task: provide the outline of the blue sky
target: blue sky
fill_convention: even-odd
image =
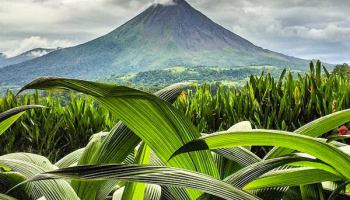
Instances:
[[[350,62],[350,0],[310,0],[306,1],[300,0],[263,0],[187,0],[191,5],[219,24],[259,46],[293,56],[309,59],[318,59],[331,63],[339,63]],[[155,2],[151,0],[0,0],[0,52],[4,52],[8,56],[13,56],[27,50],[38,47],[66,47],[82,43],[103,35],[116,28]],[[167,3],[166,0],[157,0],[157,3]]]

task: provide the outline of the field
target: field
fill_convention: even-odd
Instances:
[[[350,115],[350,87],[348,77],[338,73],[330,73],[318,62],[310,65],[310,72],[303,74],[284,71],[277,77],[267,72],[260,75],[251,75],[247,83],[236,85],[205,83],[188,83],[176,84],[157,91],[152,95],[148,93],[157,89],[150,89],[146,92],[126,87],[62,78],[43,78],[25,86],[23,90],[38,89],[33,93],[24,93],[17,96],[8,91],[0,100],[0,150],[0,199],[75,199],[216,199],[220,198],[227,199],[347,199],[347,185],[350,180],[350,148],[347,144]],[[184,67],[170,69],[174,74],[186,72]],[[44,105],[28,107],[23,105]]]

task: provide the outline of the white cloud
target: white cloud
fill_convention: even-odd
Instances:
[[[29,52],[31,53],[31,56],[36,57],[40,57],[49,53],[49,51],[45,50],[40,50],[36,51],[33,51]]]
[[[43,38],[38,36],[33,36],[26,38],[17,42],[17,44],[14,44],[15,46],[9,50],[4,52],[4,54],[8,57],[12,57],[22,53],[29,50],[36,48],[48,48],[67,47],[71,46],[74,44],[70,41],[66,40],[48,40],[47,38]]]
[[[177,4],[173,1],[175,0],[154,0],[154,4],[170,5],[175,5]]]
[[[301,33],[301,34],[307,36],[308,38],[315,39],[327,40],[334,41],[349,41],[350,39],[350,27],[341,27],[337,25],[333,24],[330,24],[323,28],[312,28],[308,29],[305,33]]]

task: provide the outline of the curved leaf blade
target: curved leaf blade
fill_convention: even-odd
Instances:
[[[84,155],[79,161],[79,165],[90,164],[119,164],[125,161],[128,157],[134,150],[135,147],[139,144],[141,140],[139,136],[137,135],[124,124],[120,121],[110,132],[105,138],[99,142],[95,140],[91,140],[88,146],[95,145],[91,143],[99,143],[92,152],[89,148],[85,148]],[[110,192],[108,192],[108,187],[110,191],[115,186],[112,183],[117,181],[111,180],[113,181],[106,182],[100,181],[96,183],[96,181],[85,182],[77,181],[72,181],[72,185],[76,188],[79,196],[84,199],[104,199],[106,194]],[[176,100],[179,95],[182,91],[191,86],[186,83],[181,83],[169,86],[155,93],[158,97],[170,103]],[[102,193],[101,191],[106,191]]]
[[[271,187],[295,186],[310,184],[318,183],[328,181],[338,181],[342,179],[342,177],[337,176],[333,174],[319,169],[307,168],[297,168],[293,169],[290,169],[273,171],[251,182],[244,187],[245,190],[250,190]]]
[[[280,167],[294,162],[303,161],[313,161],[313,159],[303,158],[305,157],[290,156],[286,156],[288,157],[283,157],[274,159],[264,160],[248,166],[238,171],[225,179],[224,180],[224,181],[233,185],[237,187],[242,188],[250,182],[261,176],[266,173],[278,167]]]
[[[187,142],[199,137],[200,133],[193,125],[190,120],[185,117],[170,104],[155,96],[144,92],[126,87],[72,79],[58,78],[40,78],[35,80],[22,88],[20,92],[26,89],[39,89],[62,88],[75,90],[93,96],[102,105],[116,115],[155,152],[160,159],[165,163],[169,159],[173,152]],[[219,177],[214,161],[209,151],[204,152],[196,152],[182,155],[172,160],[167,165],[196,171],[216,177]],[[193,194],[193,197],[201,195],[199,194]]]
[[[76,150],[70,153],[69,154],[62,158],[53,165],[57,166],[59,168],[63,168],[71,166],[78,163],[79,160],[85,149],[83,148]]]
[[[213,150],[213,151],[221,156],[222,156],[239,164],[243,166],[248,166],[257,162],[261,161],[261,159],[253,153],[247,149],[243,147],[235,147],[233,148],[228,148]]]
[[[17,199],[10,196],[4,194],[0,194],[0,199],[5,200],[17,200]]]
[[[66,178],[90,180],[102,180],[115,179],[127,181],[147,183],[160,185],[182,187],[196,189],[226,199],[260,199],[253,195],[224,182],[204,174],[199,173],[177,168],[161,166],[123,165],[92,165],[88,166],[79,166],[60,169],[44,173],[33,178],[29,181],[35,181],[56,178]]]
[[[145,195],[145,192],[147,184],[143,183],[142,183],[131,182],[126,184],[125,188],[123,193],[122,200],[143,200]],[[137,152],[136,158],[136,162],[135,164],[141,165],[145,165],[150,164],[151,150],[148,146],[143,143],[142,143],[139,148]]]
[[[330,165],[346,178],[350,180],[350,173],[348,169],[343,166],[350,166],[350,156],[335,147],[334,147],[320,140],[306,136],[283,131],[263,130],[254,130],[247,132],[221,132],[200,138],[188,143],[176,151],[173,156],[187,152],[212,149],[227,148],[237,146],[259,145],[264,146],[276,146],[283,147],[307,153],[317,158]]]
[[[16,153],[12,154],[8,154],[0,157],[0,165],[4,165],[10,168],[14,172],[20,173],[22,175],[27,179],[30,179],[39,174],[48,171],[57,169],[57,167],[53,165],[45,158],[41,156],[33,154],[25,153]],[[27,188],[30,191],[27,191],[28,194],[32,194],[35,199],[42,198],[40,197],[45,196],[47,200],[63,200],[68,199],[77,200],[79,199],[72,187],[64,180],[48,180],[46,181],[41,181],[33,183],[27,183],[30,184]]]
[[[336,128],[350,121],[350,109],[349,109],[341,111],[337,112],[336,112],[326,116],[322,117],[311,122],[301,127],[295,131],[294,132],[298,134],[304,135],[312,137],[318,137],[323,134]],[[271,150],[265,157],[265,159],[273,158],[285,155],[290,153],[294,151],[286,148],[276,147]]]

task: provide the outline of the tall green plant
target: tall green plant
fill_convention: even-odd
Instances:
[[[115,164],[99,163],[77,166],[75,162],[69,167],[36,174],[20,185],[40,182],[44,183],[53,178],[69,178],[81,181],[100,180],[96,184],[103,194],[105,188],[111,184],[117,188],[115,197],[120,196],[125,199],[136,198],[133,194],[146,194],[145,187],[136,183],[126,183],[123,181],[161,185],[163,198],[187,199],[212,198],[212,195],[228,199],[271,199],[281,195],[280,199],[289,199],[289,192],[295,192],[294,187],[299,186],[303,188],[298,195],[293,195],[294,200],[297,196],[307,197],[317,192],[326,193],[326,188],[319,183],[346,181],[350,179],[348,168],[350,165],[349,146],[341,143],[326,143],[325,139],[309,137],[306,131],[319,130],[314,136],[322,135],[322,130],[326,131],[345,122],[343,118],[348,111],[337,112],[306,125],[298,130],[304,130],[305,135],[283,131],[261,130],[250,130],[246,122],[240,124],[226,131],[202,136],[191,136],[188,131],[191,126],[184,115],[177,111],[169,104],[153,95],[128,88],[70,79],[47,78],[37,80],[27,85],[24,89],[30,89],[70,88],[94,96],[103,106],[116,113],[121,120],[144,142],[137,148],[136,159],[125,158],[124,164]],[[100,133],[94,137],[82,153],[76,152],[69,155],[69,161],[74,157],[85,160],[94,155],[102,155],[114,150],[110,148],[101,148],[108,137],[114,135],[115,130],[110,133]],[[299,153],[288,152],[287,155],[281,155],[274,158],[262,160],[256,157],[244,162],[245,156],[252,154],[248,152],[251,146],[266,145],[278,146],[293,149]],[[226,178],[222,178],[223,169],[227,169],[230,164],[230,173]],[[176,187],[191,188],[205,193],[198,193],[191,190],[182,190]],[[238,156],[228,156],[230,152],[235,152]],[[74,187],[74,181],[70,182],[77,193],[79,188]],[[317,187],[302,187],[318,183]],[[95,195],[93,199],[105,199]],[[207,150],[216,150],[210,155]],[[133,138],[125,138],[126,143]],[[133,157],[133,151],[127,151]],[[7,165],[6,161],[2,164],[0,158],[0,164]],[[136,164],[125,164],[131,161]],[[171,126],[176,130],[171,132]],[[342,191],[331,189],[338,193]],[[51,197],[43,193],[45,197]],[[193,127],[189,130],[195,131]],[[225,160],[231,162],[221,162]]]

